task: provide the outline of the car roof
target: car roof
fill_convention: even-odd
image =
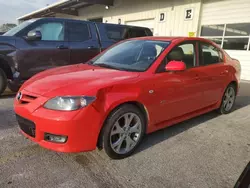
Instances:
[[[78,19],[62,18],[47,17],[44,17],[40,18],[34,19],[35,21],[38,20],[42,20],[57,21],[63,21],[61,22],[67,21],[82,22],[84,22],[95,23],[95,22],[83,20]],[[127,27],[139,28],[150,29],[146,27],[133,26],[129,25],[118,24],[108,23],[106,23],[96,22],[96,24],[100,25],[104,24],[102,25],[110,25],[119,26],[117,25]]]
[[[66,18],[62,18],[48,17],[42,17],[40,18],[36,18],[36,20],[42,20],[57,21],[79,21],[90,22],[85,20],[81,20]]]
[[[219,45],[212,41],[204,38],[198,37],[183,37],[185,36],[181,37],[182,36],[178,37],[170,37],[154,36],[146,36],[148,37],[143,37],[128,39],[129,40],[143,40],[158,41],[173,42],[177,42],[194,41],[199,41],[212,44],[214,46],[220,49],[222,48]]]
[[[178,37],[171,37],[155,36],[146,36],[148,37],[143,37],[135,38],[133,39],[148,40],[163,41],[168,41],[183,40],[195,40],[204,41],[208,41],[208,40],[203,38],[197,37],[180,37],[182,36]]]

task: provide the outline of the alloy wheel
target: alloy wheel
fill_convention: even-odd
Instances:
[[[134,113],[127,113],[123,115],[116,121],[111,130],[110,137],[110,144],[113,151],[118,154],[125,154],[129,152],[136,146],[139,141],[141,136],[142,136],[142,123],[138,115]]]
[[[234,104],[235,98],[235,91],[233,87],[228,87],[224,95],[223,102],[223,106],[224,110],[228,112],[229,111],[231,110]]]

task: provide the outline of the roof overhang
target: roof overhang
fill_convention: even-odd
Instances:
[[[57,13],[67,14],[69,15],[78,16],[78,11],[81,7],[82,8],[97,4],[112,6],[113,6],[114,2],[114,0],[63,0],[56,3],[52,4],[48,6],[33,12],[18,18],[19,21],[28,20],[33,18],[48,17],[53,15]]]

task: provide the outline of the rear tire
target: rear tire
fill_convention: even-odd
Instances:
[[[0,68],[0,97],[2,95],[5,90],[7,86],[7,77],[4,71]]]
[[[229,84],[224,93],[221,101],[221,105],[219,109],[218,110],[220,114],[229,114],[233,109],[235,104],[237,89],[236,91],[236,86],[233,84]]]
[[[130,104],[126,104],[119,107],[111,113],[105,123],[103,132],[102,141],[104,149],[108,156],[113,159],[122,159],[127,157],[131,155],[135,150],[141,142],[145,133],[146,126],[146,122],[143,113],[135,106]]]

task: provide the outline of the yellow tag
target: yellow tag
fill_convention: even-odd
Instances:
[[[195,37],[195,32],[189,32],[188,35],[190,37]]]

